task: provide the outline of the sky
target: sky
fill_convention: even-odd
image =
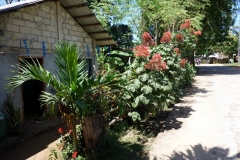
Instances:
[[[0,6],[6,5],[6,1],[4,0],[0,0]],[[18,1],[17,0],[13,0],[12,4],[13,3]],[[24,1],[26,0],[22,0],[20,1]],[[10,0],[8,0],[8,1],[9,1]]]

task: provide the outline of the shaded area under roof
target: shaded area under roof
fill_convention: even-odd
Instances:
[[[107,32],[96,17],[92,10],[87,6],[85,1],[83,0],[60,0],[62,6],[75,20],[79,25],[83,27],[83,28],[90,36],[96,40],[96,45],[103,46],[107,46],[111,45],[116,46],[116,43],[112,38]],[[50,1],[48,0],[25,0],[27,1],[18,2],[3,6],[0,7],[0,13],[13,11],[25,7],[36,4],[36,3],[40,3]]]

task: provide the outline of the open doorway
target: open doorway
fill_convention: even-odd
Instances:
[[[36,80],[31,80],[24,82],[22,85],[22,98],[23,104],[24,118],[25,120],[29,120],[43,115],[44,110],[45,109],[40,107],[39,95],[41,94],[41,91],[45,90],[44,87],[44,83],[40,81]],[[24,59],[31,64],[33,64],[33,61],[37,62],[38,61],[43,67],[43,58],[41,57],[36,57],[32,58],[28,57],[19,57]]]

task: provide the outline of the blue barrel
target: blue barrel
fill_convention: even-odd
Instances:
[[[0,137],[4,137],[7,133],[7,129],[6,116],[5,114],[0,112]]]

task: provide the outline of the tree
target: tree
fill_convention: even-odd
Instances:
[[[161,36],[162,33],[166,31],[171,31],[172,33],[176,32],[179,28],[178,27],[185,19],[189,19],[191,20],[191,24],[194,28],[199,29],[201,29],[201,21],[204,17],[204,9],[207,4],[208,6],[208,0],[201,1],[189,0],[160,0],[162,1],[156,0],[150,1],[138,0],[138,3],[141,8],[142,12],[142,27],[143,27],[141,32],[148,31],[150,31],[155,38],[155,42],[159,44],[158,40]]]
[[[203,35],[199,40],[197,53],[200,54],[204,54],[203,51],[208,50],[210,46],[214,46],[218,43],[224,42],[227,38],[229,34],[230,25],[231,26],[233,26],[235,20],[233,7],[237,5],[237,0],[210,0],[210,5],[206,7],[205,12],[205,16],[203,20],[202,19]]]
[[[22,63],[20,63],[17,67],[20,71],[13,71],[17,75],[10,77],[6,77],[10,81],[6,86],[12,91],[28,80],[38,80],[44,82],[54,90],[54,93],[47,92],[43,91],[39,98],[42,106],[52,107],[52,110],[54,110],[54,106],[58,106],[61,113],[66,120],[69,127],[72,128],[74,151],[78,151],[77,139],[76,134],[76,124],[82,121],[83,116],[97,112],[101,112],[105,108],[98,104],[104,102],[100,99],[107,97],[108,91],[120,95],[121,89],[122,87],[120,86],[121,82],[125,83],[125,81],[118,78],[122,75],[118,74],[110,74],[112,73],[110,69],[103,72],[99,72],[96,78],[88,78],[88,74],[86,70],[86,65],[84,60],[79,62],[80,55],[78,46],[75,44],[71,44],[66,42],[55,44],[56,61],[55,62],[58,68],[57,70],[57,74],[55,75],[46,70],[37,62],[33,61],[33,65],[22,59],[21,58]],[[99,98],[93,101],[92,97],[95,97],[96,93]],[[98,102],[97,106],[90,105]]]
[[[57,75],[54,75],[48,71],[43,68],[40,64],[33,61],[33,65],[22,59],[21,58],[22,63],[17,66],[19,70],[14,72],[18,75],[11,77],[6,77],[10,81],[7,86],[11,91],[18,87],[25,82],[29,80],[37,80],[41,81],[45,83],[49,86],[53,88],[55,94],[43,91],[40,96],[41,106],[47,105],[46,106],[54,108],[55,104],[59,107],[60,111],[67,120],[69,127],[72,127],[73,132],[73,136],[74,150],[76,151],[78,150],[76,136],[76,118],[83,116],[86,111],[86,105],[83,100],[84,96],[87,91],[89,84],[87,80],[87,71],[85,71],[85,65],[84,61],[78,64],[78,58],[79,58],[77,45],[73,44],[64,43],[60,43],[55,45],[56,51],[56,60],[55,62],[58,67]]]
[[[133,41],[132,43],[133,37],[132,32],[128,25],[120,24],[115,24],[110,27],[110,33],[113,38],[115,42],[117,42],[119,48],[124,49],[131,49],[133,46]]]

